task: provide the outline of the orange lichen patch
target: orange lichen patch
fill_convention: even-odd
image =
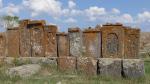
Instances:
[[[57,38],[57,53],[58,57],[63,57],[66,56],[64,57],[69,56],[69,45],[68,34],[64,33],[58,33],[56,34]]]

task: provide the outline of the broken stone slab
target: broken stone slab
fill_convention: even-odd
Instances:
[[[77,60],[77,70],[80,72],[84,73],[88,75],[97,75],[97,60],[91,57],[78,57]]]
[[[129,78],[134,78],[143,77],[145,73],[144,66],[144,61],[140,59],[123,59],[123,71],[122,69],[123,73],[123,76]]]
[[[115,77],[113,76],[117,77],[121,77],[121,59],[117,58],[102,58],[98,59],[98,74],[102,75],[103,76],[108,76],[111,77],[109,76]]]
[[[10,68],[7,70],[6,69],[6,74],[10,76],[11,77],[20,76],[18,77],[26,78],[31,76],[37,73],[38,73],[41,68],[41,66],[37,64],[26,64],[28,65],[24,65],[16,67]]]
[[[67,71],[71,72],[76,70],[76,57],[59,57],[58,60],[58,68],[62,71]]]

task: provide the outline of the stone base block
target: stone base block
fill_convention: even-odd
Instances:
[[[81,57],[77,58],[77,70],[82,73],[84,73],[88,75],[97,75],[97,60],[93,58],[89,57]]]
[[[58,60],[58,68],[62,71],[75,71],[76,69],[76,57],[59,57]]]
[[[144,64],[143,60],[139,59],[124,59],[123,62],[123,76],[129,78],[136,78],[144,76],[145,73],[144,68]]]
[[[117,77],[121,77],[121,59],[107,58],[101,58],[99,59],[98,60],[98,73],[103,76],[112,76],[115,77],[113,76]]]

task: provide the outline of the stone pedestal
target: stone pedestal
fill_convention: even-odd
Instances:
[[[84,73],[88,75],[97,75],[97,60],[90,57],[80,57],[78,58],[77,59],[77,70],[82,73]]]
[[[103,76],[108,76],[117,77],[121,77],[121,59],[117,59],[111,58],[113,59],[109,58],[102,58],[98,59],[98,73]]]
[[[124,59],[123,62],[123,76],[129,78],[136,78],[144,76],[145,73],[144,68],[144,62],[142,60],[138,59]]]
[[[59,70],[64,71],[70,71],[68,72],[72,71],[75,71],[76,69],[76,58],[74,57],[59,57],[58,60],[58,66]]]

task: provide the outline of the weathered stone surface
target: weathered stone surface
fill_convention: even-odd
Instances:
[[[100,29],[102,33],[102,54],[103,58],[123,58],[124,54],[124,34],[125,36],[124,31],[124,29],[122,25],[115,24],[117,25],[105,24],[107,25],[102,25],[104,26]]]
[[[80,29],[78,28],[71,28],[68,30],[69,34],[69,46],[70,50],[69,48],[69,54],[70,56],[74,56],[77,57],[82,56],[82,33]]]
[[[139,58],[139,53],[140,39],[140,30],[138,29],[133,29],[129,28],[131,29],[127,28],[125,30],[125,50],[124,54],[125,52],[125,57],[124,58],[130,59],[128,58],[132,59],[136,59]]]
[[[45,64],[57,66],[57,58],[55,57],[22,57],[16,58],[10,57],[6,57],[4,58],[0,58],[2,61],[3,62],[7,64],[14,64],[14,62],[16,62],[21,65],[24,64]]]
[[[6,38],[5,33],[0,33],[0,57],[5,57],[6,55]]]
[[[20,56],[23,57],[31,57],[32,54],[31,49],[31,40],[30,35],[31,37],[30,29],[25,28],[21,28],[20,31]]]
[[[121,77],[121,69],[122,71],[121,67],[122,69],[121,64],[121,59],[107,58],[102,58],[98,59],[98,73],[103,76],[111,76],[115,77],[113,76],[117,77]]]
[[[10,57],[19,57],[20,53],[19,55],[19,32],[18,27],[16,28],[11,28],[7,30],[7,56]]]
[[[56,38],[57,26],[53,25],[47,25],[47,27],[46,25],[44,29],[45,35],[44,39],[45,37],[45,56],[48,57],[57,57],[57,45]]]
[[[6,71],[6,74],[10,76],[11,77],[17,76],[25,78],[32,76],[32,75],[37,73],[37,71],[38,73],[41,68],[41,66],[37,64],[27,64],[29,65],[24,65],[16,67],[10,68]]]
[[[69,55],[69,44],[68,35],[64,33],[58,33],[57,36],[57,53],[58,57],[70,56]]]
[[[83,57],[91,57],[91,56],[95,58],[100,58],[101,56],[101,34],[99,30],[93,29],[87,29],[83,31],[83,54],[84,52]]]
[[[123,59],[123,71],[122,69],[123,73],[123,76],[129,78],[134,78],[143,77],[145,73],[144,67],[144,63],[143,60],[139,59]]]
[[[30,34],[31,32],[31,54],[32,52],[31,56],[34,57],[44,57],[45,56],[44,47],[44,31],[43,27],[44,29],[43,24],[42,26],[40,22],[40,24],[38,23],[34,23],[36,24],[28,24],[28,25],[31,30]]]
[[[77,70],[88,75],[97,75],[97,60],[95,59],[92,58],[94,57],[80,57],[78,58],[77,59]]]
[[[75,71],[76,69],[76,57],[59,57],[58,60],[58,68],[62,71]]]

